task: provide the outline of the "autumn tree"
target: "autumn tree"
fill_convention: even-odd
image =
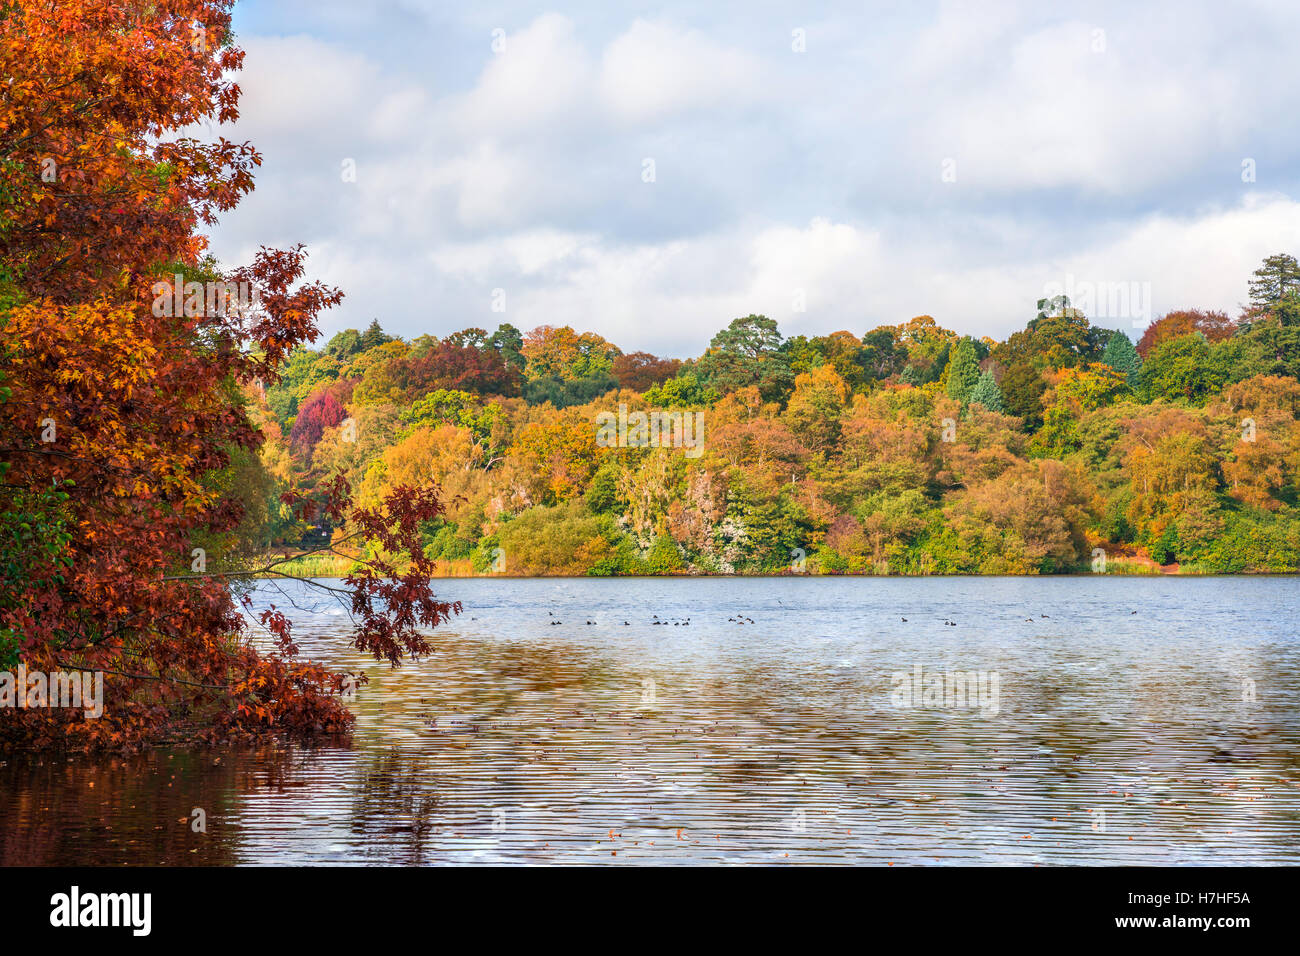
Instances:
[[[543,504],[564,503],[582,494],[595,471],[598,464],[595,427],[590,422],[569,412],[563,418],[548,422],[534,422],[521,429],[515,444],[516,454],[526,463],[533,489],[533,500]]]
[[[313,393],[301,407],[289,436],[290,448],[299,458],[309,460],[316,445],[326,429],[341,424],[348,416],[345,405],[351,398],[353,382],[344,379]]]
[[[1066,368],[1056,374],[1054,386],[1046,393],[1047,402],[1042,427],[1033,439],[1032,446],[1036,451],[1047,456],[1061,457],[1081,447],[1078,425],[1084,415],[1111,403],[1128,391],[1125,376],[1105,363],[1092,363],[1086,368]]]
[[[643,393],[652,386],[663,383],[677,374],[682,364],[680,360],[659,358],[647,352],[639,351],[617,355],[613,361],[610,371],[620,387]]]
[[[798,438],[811,450],[826,452],[836,445],[840,437],[840,419],[850,395],[849,387],[842,377],[829,365],[822,365],[798,376],[785,412],[785,419]]]
[[[1147,401],[1162,398],[1170,400],[1202,401],[1227,381],[1226,371],[1211,362],[1212,352],[1209,342],[1202,333],[1192,332],[1160,343],[1144,362],[1138,377],[1138,387]]]
[[[1288,377],[1259,375],[1227,387],[1207,409],[1210,413],[1226,418],[1223,471],[1227,493],[1238,501],[1266,511],[1275,511],[1296,498],[1299,489],[1296,480],[1300,465],[1300,382]]]
[[[614,361],[621,351],[598,334],[589,332],[577,333],[570,327],[539,326],[524,336],[521,352],[527,363],[527,374],[530,379],[553,377],[565,380],[571,380],[610,375]]]
[[[6,576],[0,595],[0,652],[43,671],[82,670],[105,674],[105,716],[97,721],[65,708],[25,708],[0,712],[0,746],[135,747],[171,734],[234,738],[260,733],[342,731],[352,718],[337,696],[347,676],[298,659],[287,616],[274,606],[258,616],[271,649],[255,648],[231,582],[252,570],[234,560],[258,485],[256,451],[263,437],[251,420],[246,389],[274,382],[292,350],[315,337],[317,315],[341,300],[340,291],[306,279],[303,249],[261,249],[248,265],[222,270],[205,253],[204,229],[249,191],[259,156],[249,144],[204,143],[186,132],[237,119],[239,51],[229,40],[229,3],[218,0],[173,0],[161,5],[63,4],[10,3],[0,18],[0,66],[8,80],[0,104],[0,466],[8,493],[0,499],[0,529],[39,529],[43,539],[26,559],[31,574]],[[376,561],[348,576],[341,589],[356,620],[355,647],[393,663],[431,649],[425,632],[456,609],[432,596],[418,528],[441,513],[441,504],[428,489],[396,488],[377,508],[354,508],[346,482],[335,481],[314,501],[286,491],[286,506],[351,524],[354,540],[373,542]]]
[[[1100,356],[1107,331],[1090,325],[1087,319],[1070,306],[1067,299],[1062,297],[1052,303],[1040,302],[1040,312],[1023,331],[1015,333],[993,350],[991,356],[1002,370],[999,382],[1007,408],[1025,420],[1026,426],[1033,431],[1041,424],[1043,394],[1049,388],[1045,373],[1094,361]]]
[[[486,333],[477,329],[471,329],[449,336],[436,344],[417,352],[408,350],[367,370],[357,388],[357,401],[411,403],[426,393],[440,389],[468,391],[481,395],[519,395],[522,381],[518,368],[508,362],[500,352],[488,345]]]
[[[1146,328],[1137,345],[1137,351],[1143,360],[1147,359],[1161,343],[1192,333],[1200,333],[1208,342],[1217,342],[1229,338],[1235,330],[1235,322],[1225,313],[1216,311],[1181,310],[1168,313]]]

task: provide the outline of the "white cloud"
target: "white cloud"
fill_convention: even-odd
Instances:
[[[511,289],[509,320],[524,329],[545,322],[595,330],[626,348],[669,349],[683,355],[700,353],[710,336],[736,316],[758,311],[778,320],[785,334],[823,334],[843,327],[859,335],[878,324],[895,323],[925,312],[961,333],[1004,337],[1032,318],[1035,302],[1053,282],[1105,288],[1113,284],[1137,284],[1131,315],[1093,315],[1100,325],[1129,328],[1139,309],[1150,307],[1156,315],[1180,307],[1217,308],[1234,314],[1245,297],[1247,277],[1266,253],[1300,246],[1300,203],[1278,196],[1249,198],[1232,209],[1210,211],[1190,219],[1154,215],[1063,260],[1047,257],[990,265],[963,255],[959,244],[921,245],[891,242],[882,232],[818,218],[801,227],[775,226],[752,233],[742,229],[672,243],[613,246],[589,236],[542,232],[438,253],[438,268],[457,273],[484,290],[491,284]],[[794,291],[805,293],[807,312],[795,312]],[[528,280],[540,274],[547,280],[539,285]]]
[[[575,234],[546,229],[513,234],[502,238],[441,246],[428,253],[428,261],[439,271],[482,284],[493,282],[505,276],[533,277],[570,261],[583,247],[598,241],[597,236]]]
[[[1088,22],[1071,21],[1053,24],[994,47],[1001,54],[976,82],[964,83],[954,70],[944,75],[948,92],[935,100],[936,110],[911,114],[910,124],[936,170],[940,157],[957,160],[959,187],[1010,193],[1066,187],[1090,193],[1130,195],[1182,176],[1202,163],[1208,152],[1234,141],[1245,144],[1239,94],[1232,76],[1219,69],[1171,70],[1167,61],[1151,61],[1147,49],[1137,49]]]
[[[393,121],[408,114],[424,100],[424,91],[386,75],[379,64],[363,55],[308,36],[240,38],[246,51],[245,68],[236,78],[241,90],[239,130],[279,149],[312,150],[327,144],[339,152],[348,140],[368,144],[398,140],[407,132]]]
[[[1002,337],[1022,326],[1051,280],[1149,283],[1156,311],[1189,306],[1236,310],[1251,270],[1271,251],[1300,251],[1296,189],[1300,134],[1285,121],[1300,103],[1285,36],[1297,14],[1261,5],[1245,20],[1226,9],[1169,4],[1150,10],[1103,2],[1084,19],[1066,19],[1039,4],[1017,2],[869,13],[845,7],[808,22],[808,52],[790,50],[791,16],[748,6],[676,13],[670,4],[652,21],[608,6],[504,21],[505,47],[492,53],[488,13],[406,5],[401,14],[428,20],[428,33],[369,35],[362,20],[304,9],[294,15],[292,36],[265,35],[241,26],[243,117],[227,138],[252,141],[265,154],[256,191],[216,230],[213,249],[227,262],[246,261],[259,244],[308,243],[312,274],[346,289],[345,305],[323,318],[327,333],[378,318],[399,334],[445,333],[470,325],[559,323],[594,330],[623,346],[679,355],[699,354],[712,334],[737,315],[764,311],[789,334],[865,329],[926,312],[959,331]],[[1242,157],[1258,160],[1259,184],[1240,183]],[[940,183],[940,160],[957,159],[957,183]],[[508,313],[489,312],[493,288],[507,289]],[[660,179],[641,183],[640,162],[653,155]],[[357,182],[342,182],[340,162],[356,159]],[[808,311],[792,309],[801,288]]]
[[[455,134],[505,140],[547,129],[589,101],[592,73],[589,56],[575,36],[573,22],[558,14],[544,14],[520,31],[504,35],[501,52],[491,52],[473,90],[451,102],[447,117]]]
[[[600,91],[607,106],[624,122],[644,122],[660,119],[675,112],[713,107],[755,97],[761,69],[752,56],[714,42],[697,30],[683,30],[670,24],[637,19],[627,31],[612,41],[603,52],[600,74]]]

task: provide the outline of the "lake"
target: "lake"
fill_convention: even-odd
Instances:
[[[346,648],[347,616],[334,602],[297,583],[259,584],[256,606],[297,604],[295,634],[305,655],[342,667],[363,666],[370,678],[351,704],[359,720],[348,745],[155,752],[135,758],[10,758],[0,768],[0,864],[430,864],[463,863],[748,864],[1300,864],[1300,582],[1292,577],[785,578],[449,579],[438,582],[439,597],[463,601],[465,613],[437,633],[435,656],[393,671]]]

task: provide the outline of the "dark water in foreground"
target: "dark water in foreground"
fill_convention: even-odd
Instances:
[[[11,760],[0,767],[0,864],[397,864],[539,862],[663,863],[1300,864],[1300,579],[1111,578],[447,580],[439,594],[465,602],[465,614],[439,633],[436,657],[395,671],[367,661],[371,683],[357,693],[357,730],[350,746],[189,753],[164,751],[133,759]],[[986,671],[984,706],[898,707],[892,673],[953,671]],[[297,635],[305,654],[342,666],[362,663],[345,645],[346,616],[331,602],[295,585]],[[193,809],[206,813],[207,833],[191,831]],[[284,608],[286,596],[265,585],[260,596]]]

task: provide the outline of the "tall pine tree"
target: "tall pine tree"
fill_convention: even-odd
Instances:
[[[1128,336],[1121,331],[1115,330],[1108,341],[1101,359],[1102,363],[1125,375],[1131,386],[1134,382],[1142,363],[1140,355]]]
[[[979,377],[975,385],[969,393],[968,400],[970,404],[979,404],[989,410],[1001,413],[1005,411],[1001,392],[991,371],[984,371]]]
[[[980,377],[980,373],[974,343],[967,337],[961,340],[953,351],[950,363],[946,389],[948,396],[965,403]]]
[[[1300,326],[1300,263],[1292,255],[1281,253],[1266,257],[1249,284],[1252,311],[1257,314],[1270,313],[1276,316],[1282,326]]]
[[[374,347],[385,344],[393,340],[393,337],[384,333],[379,324],[377,319],[372,319],[372,321],[364,333],[361,335],[360,344],[362,350],[367,350]]]

